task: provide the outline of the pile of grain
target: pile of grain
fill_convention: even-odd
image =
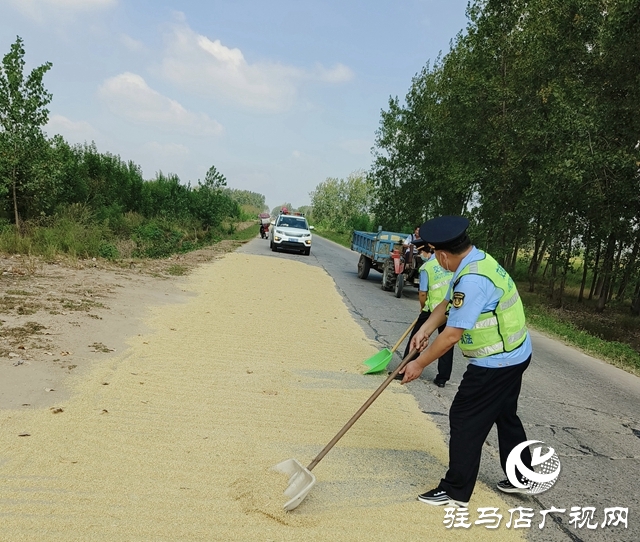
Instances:
[[[148,335],[131,338],[129,351],[78,382],[72,399],[54,410],[8,411],[0,412],[0,501],[2,505],[0,540],[89,541],[264,541],[268,540],[305,541],[439,540],[516,539],[521,532],[502,529],[497,532],[478,527],[445,530],[442,509],[416,502],[416,494],[435,486],[445,471],[447,451],[439,433],[406,390],[394,382],[314,470],[319,481],[302,505],[290,514],[282,510],[287,479],[269,468],[290,456],[308,464],[382,381],[382,376],[362,375],[362,361],[377,351],[350,316],[331,280],[321,269],[292,261],[233,253],[199,269],[186,280],[186,288],[194,293],[187,303],[155,308]],[[507,505],[486,488],[478,487],[473,497],[478,506],[497,506],[506,514]]]

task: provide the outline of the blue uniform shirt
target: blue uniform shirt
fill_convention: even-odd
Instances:
[[[464,275],[453,290],[454,284],[458,278],[460,272],[471,262],[481,260],[484,256],[475,246],[471,251],[461,262],[453,276],[447,297],[450,301],[453,297],[453,292],[462,292],[464,296],[464,303],[460,308],[450,307],[447,326],[465,329],[473,328],[480,314],[495,309],[504,291],[495,286],[489,279],[483,276],[471,274]],[[504,352],[481,358],[468,358],[469,363],[482,367],[493,368],[505,367],[519,364],[527,360],[532,353],[532,344],[528,332],[525,341],[517,348],[510,352]]]

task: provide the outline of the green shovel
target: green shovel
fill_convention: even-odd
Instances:
[[[386,348],[374,355],[364,361],[363,364],[369,368],[363,373],[365,374],[377,373],[385,370],[392,358],[393,354],[410,332],[416,324],[419,318],[416,318],[395,345],[390,349]]]

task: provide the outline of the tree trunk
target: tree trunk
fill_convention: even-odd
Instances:
[[[535,286],[535,278],[538,271],[540,262],[539,258],[539,254],[541,251],[541,246],[543,243],[543,239],[539,236],[537,234],[534,243],[534,250],[529,267],[528,271],[529,285],[529,292],[534,292]]]
[[[556,304],[559,308],[563,308],[563,298],[566,281],[566,273],[563,269],[561,276],[559,287],[556,294]]]
[[[623,247],[624,243],[620,241],[617,255],[616,256],[614,266],[612,272],[611,284],[608,289],[607,296],[607,302],[610,302],[612,298],[616,282],[620,273],[620,265]]]
[[[640,279],[638,279],[635,290],[631,307],[631,313],[636,316],[640,316]]]
[[[12,180],[12,187],[13,203],[14,217],[16,230],[19,234],[21,231],[20,219],[19,215],[17,201],[17,187],[16,189],[17,181],[17,173],[15,164],[12,169],[12,174],[11,172]]]
[[[604,281],[604,270],[601,270],[600,274],[599,274],[597,283],[596,284],[594,295],[596,298],[600,298],[602,294],[603,285]]]
[[[599,263],[602,243],[598,240],[598,245],[596,253],[596,256],[594,264],[592,282],[590,289],[589,298],[587,299],[591,300],[595,294],[595,290],[599,273]]]
[[[498,263],[507,270],[508,266],[507,256],[505,246],[506,248],[506,241],[504,233],[499,237],[499,244],[500,246],[499,251],[495,252],[500,255],[497,259]]]
[[[544,238],[542,246],[538,255],[537,268],[538,270],[540,266],[541,265],[547,250],[547,240],[545,239]]]
[[[516,268],[518,252],[519,250],[519,237],[516,238],[516,239],[514,248],[512,253],[511,260],[509,263],[509,271],[514,272]]]
[[[564,259],[563,264],[561,278],[558,295],[558,306],[562,308],[563,306],[563,299],[568,271],[570,265],[572,250],[572,233],[570,230],[568,237],[568,246],[566,256]]]
[[[583,302],[584,290],[586,285],[586,281],[588,272],[588,262],[590,247],[591,227],[591,223],[589,223],[588,232],[587,230],[585,249],[583,255],[583,271],[578,300],[579,304]]]
[[[638,254],[640,250],[640,235],[637,236],[633,248],[627,264],[624,271],[617,294],[616,299],[622,302],[624,299],[624,295],[630,279],[637,266],[637,260]]]
[[[613,267],[616,241],[614,234],[610,233],[608,241],[605,256],[603,263],[602,284],[602,288],[596,309],[597,312],[603,312],[605,308],[608,296],[609,289],[611,285]]]
[[[548,286],[548,297],[553,301],[555,298],[555,287],[557,276],[557,268],[558,250],[556,245],[552,250],[549,261],[545,267],[545,271],[543,274],[543,279],[545,275],[549,264],[551,265],[551,275],[549,279]]]

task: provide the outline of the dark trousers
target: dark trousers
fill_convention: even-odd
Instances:
[[[469,365],[464,375],[450,409],[449,469],[439,485],[451,498],[467,502],[472,495],[479,469],[482,447],[493,424],[497,426],[501,467],[505,470],[507,457],[513,448],[527,439],[523,426],[516,412],[523,374],[530,363],[531,357],[524,362],[510,367],[492,369]],[[531,468],[531,455],[526,447],[521,454],[523,463],[527,468]]]
[[[443,382],[447,382],[451,376],[453,360],[453,347],[441,356],[438,361],[438,374],[435,379],[436,381]],[[410,350],[410,341],[424,323],[429,317],[431,313],[430,311],[421,311],[421,312],[415,325],[412,330],[404,352],[403,358],[407,356]],[[442,333],[447,324],[445,323],[438,328],[438,333]]]

